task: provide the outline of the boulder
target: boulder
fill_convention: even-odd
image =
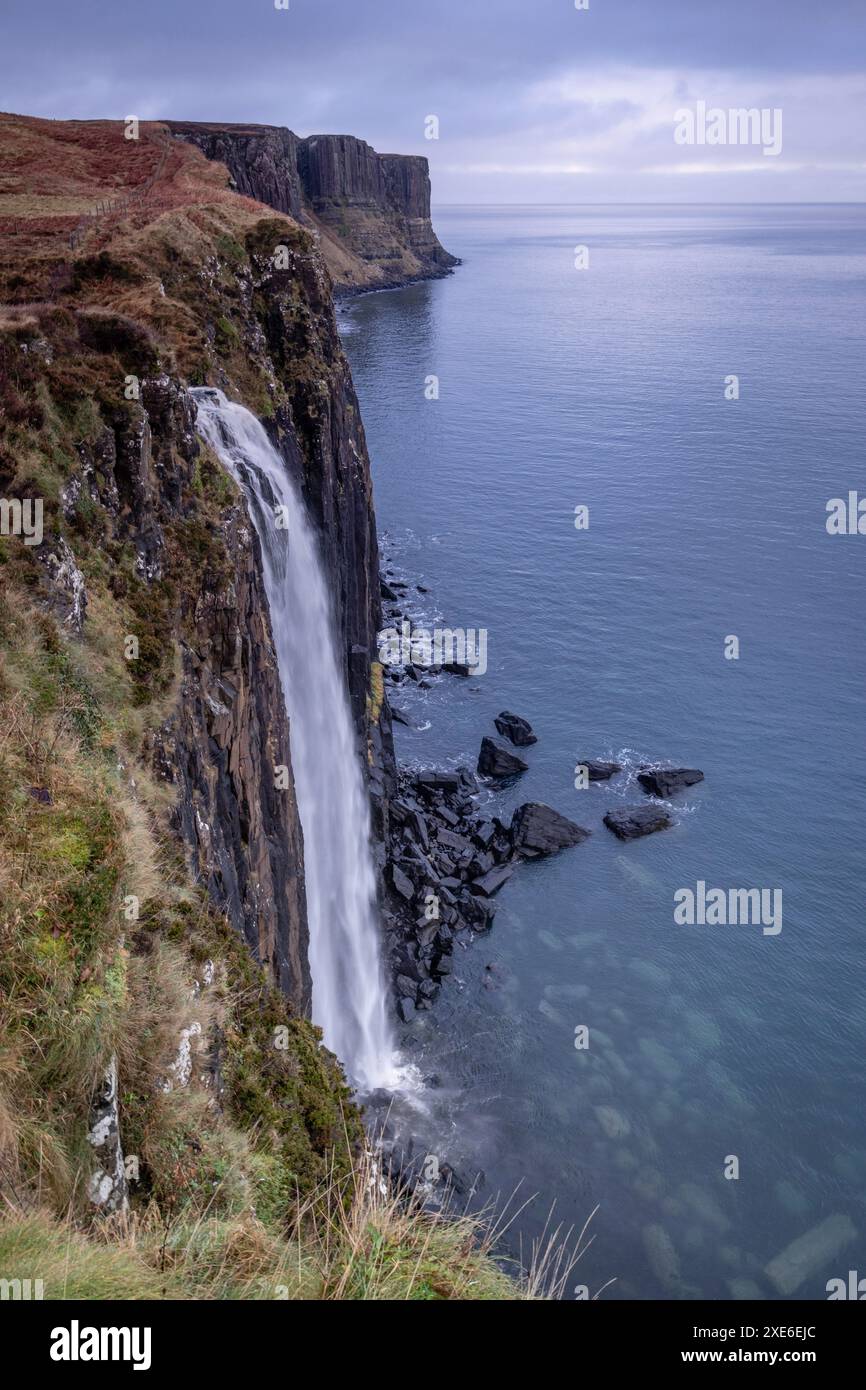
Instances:
[[[428,828],[426,819],[423,813],[418,810],[411,813],[409,819],[409,824],[415,834],[416,838],[424,850],[429,851],[430,843]]]
[[[452,662],[448,663],[443,663],[441,669],[446,672],[466,678],[473,674],[473,669],[464,663]]]
[[[525,857],[535,857],[554,853],[564,848],[579,844],[589,836],[590,832],[574,823],[551,808],[541,803],[525,803],[516,810],[512,819],[510,834],[514,852]]]
[[[420,790],[430,793],[436,791],[449,792],[456,792],[460,785],[460,778],[457,772],[432,770],[420,772],[415,780]]]
[[[499,865],[480,878],[474,881],[470,886],[471,892],[481,894],[486,897],[490,897],[499,890],[504,883],[509,879],[513,872],[513,867],[509,865]]]
[[[489,852],[484,852],[473,857],[468,866],[471,877],[480,878],[491,870],[497,862],[494,855]]]
[[[437,837],[439,844],[458,852],[458,854],[463,854],[472,849],[471,842],[463,836],[451,830],[440,829],[437,833]]]
[[[704,774],[701,770],[685,768],[669,768],[653,769],[645,768],[638,773],[638,781],[648,794],[666,798],[674,793],[703,780]]]
[[[503,711],[495,718],[494,722],[498,732],[504,737],[508,738],[514,746],[528,746],[537,742],[537,737],[533,732],[530,724],[523,718],[507,711]]]
[[[606,780],[622,770],[621,765],[615,762],[588,758],[578,759],[578,765],[586,767],[590,782]]]
[[[489,846],[496,832],[496,826],[493,821],[487,820],[476,826],[473,832],[473,837],[475,841],[481,848],[486,850]]]
[[[608,812],[604,817],[604,824],[621,840],[631,840],[668,827],[672,824],[672,818],[662,807],[654,805],[626,807]]]
[[[495,914],[495,907],[493,903],[480,897],[473,896],[468,890],[461,894],[459,906],[467,921],[474,931],[478,932],[489,928]]]
[[[415,887],[409,878],[401,868],[396,864],[391,864],[391,877],[394,888],[398,894],[408,901],[412,900],[415,894]]]
[[[477,765],[479,774],[496,779],[505,779],[526,771],[529,767],[524,761],[496,743],[490,737],[483,737]]]

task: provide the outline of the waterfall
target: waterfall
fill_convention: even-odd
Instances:
[[[250,412],[209,387],[191,391],[198,407],[197,430],[247,495],[250,513],[261,543],[265,583],[283,691],[290,722],[291,760],[303,834],[314,1021],[322,1028],[325,1044],[338,1055],[356,1085],[363,1091],[394,1084],[397,1078],[387,1010],[375,899],[375,879],[370,848],[369,806],[357,751],[343,671],[337,653],[332,612],[316,540],[299,493],[260,422]]]

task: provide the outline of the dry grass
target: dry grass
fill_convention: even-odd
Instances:
[[[254,221],[262,216],[261,206],[230,191],[226,169],[209,161],[192,145],[174,139],[160,122],[141,122],[138,140],[126,140],[124,121],[55,121],[0,113],[0,297],[11,303],[53,298],[60,274],[103,249],[117,237],[151,226],[167,212],[210,204],[236,213],[244,208]],[[99,216],[85,228],[84,239],[71,252],[69,239],[85,214],[114,199],[126,202],[124,209]],[[157,174],[158,184],[148,186]]]
[[[433,1301],[535,1301],[561,1298],[583,1245],[570,1250],[549,1238],[527,1273],[514,1269],[512,1278],[494,1257],[494,1245],[501,1235],[501,1223],[452,1211],[432,1212],[386,1183],[371,1152],[359,1154],[349,1178],[332,1178],[297,1205],[290,1234],[269,1228],[249,1210],[222,1216],[215,1213],[221,1195],[217,1189],[198,1211],[173,1219],[153,1205],[140,1215],[101,1224],[85,1235],[68,1219],[56,1219],[45,1211],[18,1213],[8,1205],[5,1220],[0,1219],[0,1266],[6,1278],[43,1278],[46,1298],[150,1298],[200,1300]]]

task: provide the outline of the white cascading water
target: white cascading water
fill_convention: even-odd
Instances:
[[[191,391],[198,407],[197,430],[247,495],[250,513],[261,542],[265,581],[281,679],[290,723],[291,761],[303,834],[314,1020],[322,1029],[325,1043],[340,1059],[361,1091],[393,1086],[399,1080],[388,1019],[375,900],[375,877],[371,858],[369,808],[355,742],[346,687],[335,645],[332,613],[315,537],[298,491],[257,417],[210,387]]]

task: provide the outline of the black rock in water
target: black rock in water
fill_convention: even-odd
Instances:
[[[579,844],[591,833],[546,805],[539,803],[525,803],[516,810],[512,819],[510,834],[514,852],[524,857],[535,857],[552,854],[564,848]]]
[[[496,893],[511,876],[513,872],[513,867],[509,865],[498,865],[482,877],[474,881],[470,886],[470,891],[489,897]]]
[[[604,817],[604,823],[621,840],[635,839],[668,827],[672,824],[672,818],[663,807],[652,805],[630,806],[609,812]]]
[[[466,678],[473,674],[473,669],[464,663],[451,662],[442,664],[441,669],[446,672]]]
[[[495,718],[494,722],[498,732],[504,737],[508,738],[513,745],[522,747],[531,745],[538,741],[529,722],[521,717],[507,711],[503,711]]]
[[[682,789],[702,781],[704,777],[703,772],[697,769],[679,768],[665,768],[661,769],[642,769],[638,775],[638,781],[647,793],[665,798]]]
[[[521,759],[496,743],[490,737],[483,737],[477,767],[478,772],[482,775],[498,779],[511,777],[528,770],[528,765]]]
[[[614,762],[595,759],[584,758],[577,761],[578,765],[587,767],[589,782],[606,780],[622,770],[621,765]]]

